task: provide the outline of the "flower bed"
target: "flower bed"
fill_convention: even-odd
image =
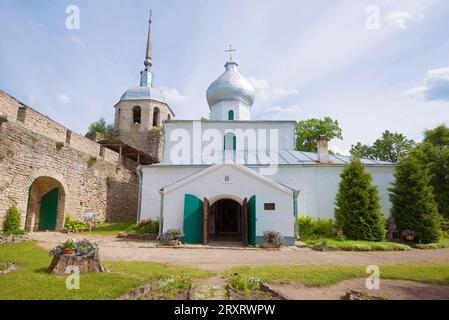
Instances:
[[[63,275],[70,272],[73,267],[77,267],[80,273],[89,272],[108,272],[107,268],[101,263],[98,252],[99,248],[96,243],[87,239],[78,240],[68,239],[65,243],[61,243],[51,250],[49,255],[54,256],[48,272],[58,275]]]
[[[50,255],[54,257],[58,257],[65,254],[64,252],[68,247],[73,250],[72,255],[83,257],[94,257],[98,255],[98,244],[92,241],[87,239],[77,240],[72,239],[68,239],[65,243],[58,244],[57,246],[50,251]]]
[[[143,220],[138,224],[131,225],[126,231],[119,233],[118,238],[127,238],[143,240],[154,240],[157,238],[159,231],[159,221],[154,221],[149,219],[147,220]]]

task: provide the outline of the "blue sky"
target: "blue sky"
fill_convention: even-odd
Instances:
[[[444,0],[328,0],[310,1],[288,0],[170,0],[166,1],[106,0],[72,1],[50,0],[0,0],[0,88],[73,130],[84,133],[89,123],[103,116],[112,122],[114,111],[113,106],[128,87],[137,85],[143,65],[149,8],[153,9],[153,58],[154,84],[163,88],[178,119],[197,119],[209,113],[205,95],[208,85],[222,73],[227,56],[224,51],[230,43],[238,50],[235,56],[242,74],[251,80],[256,88],[256,99],[252,115],[253,119],[301,119],[329,116],[339,120],[343,130],[344,140],[331,142],[335,151],[345,153],[357,141],[372,143],[384,130],[399,131],[416,140],[422,139],[422,131],[449,120],[449,2]],[[80,8],[80,30],[70,30],[65,27],[66,7],[72,3]],[[366,8],[374,5],[379,11],[379,29],[366,28],[366,21],[373,13]]]

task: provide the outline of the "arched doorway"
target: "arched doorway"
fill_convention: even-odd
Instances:
[[[243,214],[242,205],[233,199],[220,199],[212,204],[210,208],[210,215],[208,222],[209,238],[213,241],[243,241]]]
[[[65,191],[63,185],[57,180],[51,177],[43,176],[34,180],[29,189],[26,223],[26,230],[31,231],[60,230],[59,229],[63,228],[65,203]]]

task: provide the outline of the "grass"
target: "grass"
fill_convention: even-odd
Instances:
[[[1,261],[0,259],[0,271],[4,271],[4,270],[8,269],[9,265],[10,264],[6,261]]]
[[[444,237],[440,239],[438,243],[424,244],[415,244],[415,248],[422,249],[434,249],[449,248],[449,239],[448,237]]]
[[[306,240],[305,243],[312,246],[312,248],[315,246],[324,246],[335,247],[335,249],[339,249],[345,251],[402,251],[411,249],[409,246],[402,244],[391,242],[381,242],[359,241],[349,241],[351,240],[340,241],[332,239],[319,239],[315,240]]]
[[[97,223],[97,227],[90,232],[84,232],[87,234],[96,234],[109,235],[113,235],[117,234],[122,231],[126,231],[129,227],[135,223],[135,221],[126,221],[122,222],[107,222]]]
[[[58,299],[74,299],[78,300],[89,299],[112,299],[122,296],[137,287],[155,280],[164,279],[176,274],[187,274],[194,279],[212,276],[211,272],[180,266],[171,266],[166,264],[143,262],[126,262],[118,261],[110,262],[106,261],[105,264],[111,272],[107,273],[96,273],[80,274],[80,290],[68,290],[65,285],[66,277],[47,274],[47,269],[52,259],[46,250],[40,248],[33,242],[23,242],[25,243],[0,245],[0,261],[11,261],[21,267],[16,271],[0,276],[0,300],[20,300],[27,299],[38,300],[47,299],[51,300]]]
[[[340,266],[336,265],[320,266],[308,266],[295,265],[291,266],[267,266],[255,268],[249,267],[237,267],[233,268],[228,272],[236,272],[243,276],[260,278],[264,282],[281,281],[295,281],[303,283],[307,286],[312,287],[322,287],[338,283],[345,280],[359,278],[366,278],[369,274],[365,273],[365,267]],[[407,280],[438,284],[449,284],[449,264],[423,264],[421,265],[400,265],[380,266],[380,273],[381,279]]]

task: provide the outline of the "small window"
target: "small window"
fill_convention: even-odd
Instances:
[[[141,124],[141,108],[139,106],[135,106],[133,109],[133,123],[137,124]]]
[[[275,210],[275,203],[264,203],[264,210],[271,211]]]
[[[172,120],[171,119],[170,113],[169,115],[168,113],[167,120],[168,121]]]
[[[231,179],[230,175],[225,175],[223,178],[223,183],[230,183],[231,181]]]
[[[234,120],[234,111],[232,110],[231,109],[228,113],[228,120],[230,120],[230,121]]]
[[[236,150],[236,136],[232,133],[227,133],[224,137],[224,150]]]
[[[66,144],[70,144],[71,140],[71,136],[72,132],[69,130],[67,130],[66,133]]]
[[[160,112],[159,108],[155,107],[157,108],[154,108],[153,113],[153,119],[152,123],[153,127],[157,127],[159,126],[160,118]]]

